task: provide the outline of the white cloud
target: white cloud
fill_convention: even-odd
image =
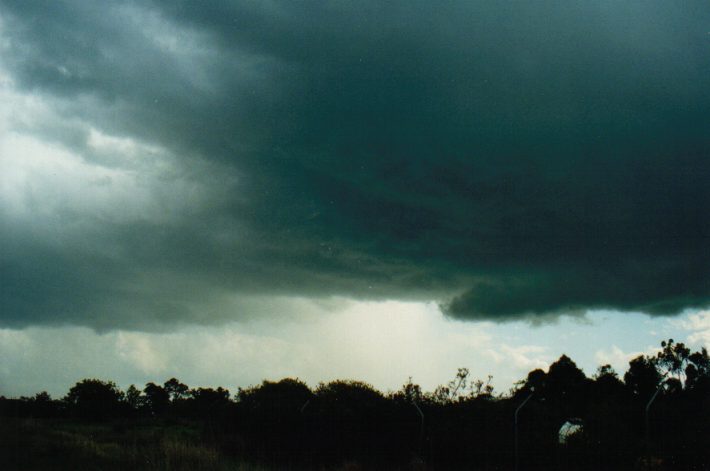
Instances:
[[[610,364],[621,376],[628,368],[629,362],[633,359],[641,355],[654,357],[662,348],[650,345],[643,350],[627,352],[624,351],[616,345],[612,345],[609,349],[603,349],[595,351],[595,358],[600,366],[601,365]]]
[[[710,349],[710,309],[689,314],[681,319],[674,320],[674,324],[678,327],[690,332],[688,336],[688,344],[696,346],[703,346]]]
[[[547,348],[541,346],[531,345],[509,346],[511,345],[503,344],[499,347],[507,361],[511,361],[517,369],[526,371],[538,368],[546,368],[550,363],[549,356],[545,354]]]
[[[603,349],[595,352],[595,358],[599,365],[604,365],[608,364],[612,366],[616,372],[623,375],[623,374],[628,368],[629,361],[640,355],[648,353],[649,352],[642,352],[638,351],[630,352],[625,352],[616,345],[612,345],[609,349]]]

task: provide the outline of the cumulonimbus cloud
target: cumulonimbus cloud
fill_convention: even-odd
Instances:
[[[2,92],[10,105],[2,115],[1,286],[2,324],[71,323],[109,328],[128,325],[140,328],[163,322],[211,322],[243,316],[247,309],[223,300],[239,296],[290,296],[436,300],[456,318],[501,320],[602,307],[667,315],[709,303],[710,145],[707,136],[710,112],[709,7],[702,2],[669,3],[658,1],[620,5],[613,2],[414,2],[297,5],[289,2],[208,2],[117,1],[96,5],[79,1],[36,3],[0,1]]]

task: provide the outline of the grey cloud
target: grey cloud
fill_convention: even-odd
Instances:
[[[129,170],[147,172],[146,186],[166,182],[164,192],[150,193],[159,204],[190,197],[189,185],[171,185],[179,177],[209,195],[193,205],[179,206],[170,222],[146,219],[110,223],[75,214],[94,230],[77,236],[77,246],[46,247],[51,234],[46,226],[30,246],[19,227],[14,250],[3,255],[5,324],[64,322],[106,327],[178,321],[206,322],[240,316],[217,302],[224,294],[438,300],[456,318],[498,320],[600,307],[668,314],[710,303],[707,207],[710,202],[710,143],[706,138],[710,114],[709,9],[704,2],[437,2],[394,3],[190,2],[114,2],[102,7],[79,1],[36,3],[2,1],[3,35],[11,44],[3,61],[19,92],[39,96],[67,121],[23,130],[60,143],[94,165],[110,167],[121,161],[88,148],[88,127],[164,149],[170,173],[122,162]],[[90,263],[84,261],[86,244],[98,247]]]

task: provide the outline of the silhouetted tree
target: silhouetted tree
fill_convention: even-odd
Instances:
[[[489,374],[485,382],[479,378],[471,383],[471,390],[470,394],[472,398],[485,398],[489,399],[493,397],[494,387],[491,382],[492,382],[493,376]]]
[[[618,374],[610,364],[599,365],[593,377],[595,381],[605,377],[618,379]]]
[[[689,390],[702,391],[710,395],[710,358],[706,349],[703,347],[700,352],[694,352],[688,356],[688,364],[685,371],[686,377],[686,386]]]
[[[258,456],[276,461],[287,461],[310,451],[314,448],[314,443],[310,442],[305,425],[312,416],[312,401],[315,396],[305,383],[297,379],[286,378],[276,382],[265,381],[260,385],[244,389],[240,388],[237,394],[237,408],[240,413],[242,430],[248,430],[252,439],[250,444]]]
[[[703,348],[698,352],[691,353],[688,357],[688,364],[685,370],[686,381],[685,386],[684,406],[685,412],[681,420],[680,426],[684,432],[682,442],[676,447],[684,451],[683,457],[686,469],[703,469],[710,461],[710,360],[707,349]]]
[[[618,400],[623,395],[624,389],[624,383],[620,380],[616,371],[608,364],[599,366],[593,377],[594,383],[593,387],[594,391],[593,395],[596,400],[603,400],[604,398],[608,398],[612,400]]]
[[[97,419],[106,419],[117,415],[120,411],[123,398],[123,394],[114,382],[108,381],[103,381],[95,379],[84,379],[73,386],[65,397],[64,400],[71,412],[82,418]]]
[[[61,410],[62,404],[60,401],[53,400],[49,394],[45,391],[41,392],[36,394],[30,398],[20,398],[26,404],[24,404],[27,414],[36,418],[49,418],[58,416]]]
[[[624,376],[624,382],[629,390],[634,396],[647,400],[651,397],[656,390],[661,380],[661,376],[656,367],[656,363],[655,359],[641,355],[636,357],[629,362],[629,368]]]
[[[438,385],[431,394],[426,395],[426,400],[441,404],[462,401],[478,397],[490,397],[494,389],[491,384],[492,376],[489,375],[486,382],[480,379],[470,380],[470,373],[468,368],[458,368],[457,372],[453,380],[444,385]]]
[[[388,415],[386,398],[369,384],[363,382],[338,380],[319,384],[315,391],[316,397],[314,407],[320,435],[319,441],[331,459],[341,458],[376,459],[382,457],[383,437],[391,436],[391,430],[386,429],[386,419]],[[365,451],[369,450],[369,456]]]
[[[141,392],[135,385],[131,384],[127,389],[125,393],[125,401],[132,410],[136,411],[140,409],[143,405],[144,399]]]
[[[588,381],[585,375],[568,356],[562,355],[558,360],[550,365],[546,378],[544,390],[549,399],[563,401],[570,400],[574,397],[582,393]]]
[[[686,347],[683,343],[675,343],[673,339],[661,342],[662,350],[657,354],[656,361],[656,365],[660,370],[662,376],[669,376],[676,379],[679,384],[676,388],[683,382],[684,378],[685,368],[688,363],[690,354],[690,349]]]
[[[630,400],[631,396],[615,370],[608,364],[599,367],[593,377],[584,425],[584,434],[586,439],[581,445],[586,450],[587,454],[593,456],[596,469],[612,469],[620,463],[624,463],[624,467],[631,467],[635,454],[634,448],[635,440],[634,432],[632,428],[632,420],[636,417],[639,410]]]
[[[189,387],[181,382],[175,378],[172,378],[165,382],[163,386],[169,396],[171,402],[175,402],[181,400],[187,399],[189,396]]]
[[[430,398],[435,402],[442,404],[448,403],[462,399],[465,395],[468,379],[470,373],[468,368],[458,368],[456,375],[453,380],[446,385],[440,385],[436,388]]]
[[[526,379],[517,383],[516,384],[517,388],[513,390],[512,395],[517,398],[528,396],[533,390],[537,392],[538,396],[543,397],[547,380],[547,374],[543,370],[538,368],[529,372]]]
[[[200,417],[208,419],[212,419],[221,412],[222,412],[229,402],[230,394],[228,390],[221,387],[215,389],[211,388],[197,388],[189,391],[191,398],[193,408]]]
[[[144,402],[145,406],[149,413],[153,415],[163,415],[166,411],[169,405],[170,397],[167,391],[162,387],[151,382],[145,385],[144,392],[145,398]]]
[[[403,401],[409,403],[422,403],[425,398],[420,385],[413,383],[412,378],[413,377],[409,377],[407,382],[397,391],[391,394],[391,398],[396,401]]]

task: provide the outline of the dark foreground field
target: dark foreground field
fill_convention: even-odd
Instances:
[[[224,451],[224,445],[232,448],[240,445],[240,437],[226,435],[214,436],[210,430],[197,423],[157,420],[135,421],[116,421],[109,423],[89,423],[67,419],[22,419],[12,418],[0,420],[0,469],[5,471],[60,470],[156,470],[173,471],[186,470],[249,471],[301,470],[314,469],[321,471],[354,471],[371,468],[353,461],[345,461],[339,465],[321,466],[308,466],[284,463],[267,465],[254,463]],[[424,470],[428,468],[414,460],[411,464],[397,468],[403,470]],[[389,465],[380,469],[391,469]]]
[[[255,466],[242,462],[235,458],[227,457],[205,439],[203,430],[196,425],[158,422],[116,422],[100,424],[85,423],[64,419],[4,419],[0,424],[0,469],[11,470],[227,470],[253,471],[270,469],[260,466]]]

